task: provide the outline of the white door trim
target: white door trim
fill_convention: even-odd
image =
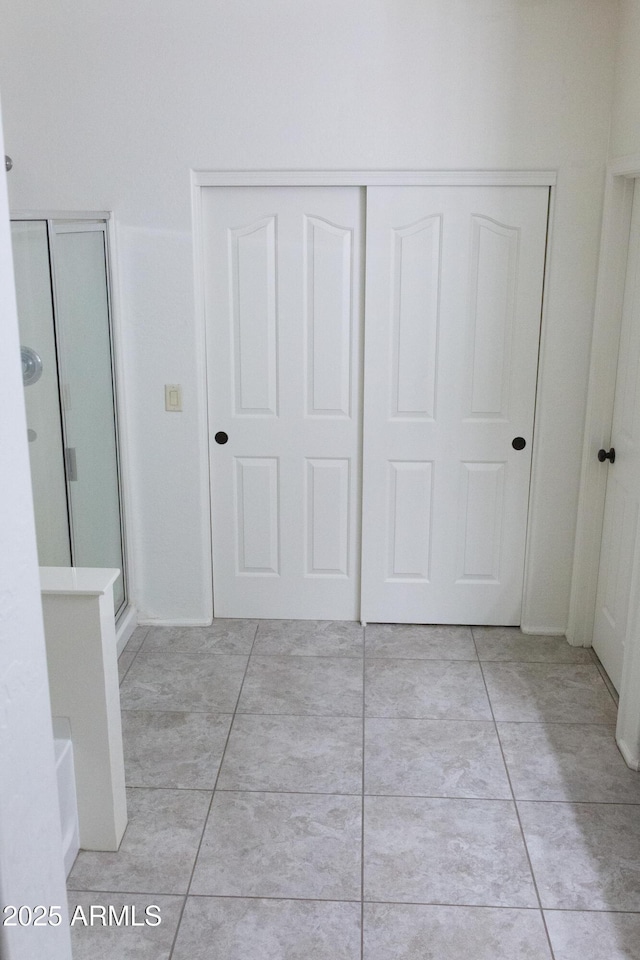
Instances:
[[[193,227],[198,399],[203,413],[199,430],[201,447],[207,456],[202,468],[201,481],[210,490],[210,454],[208,388],[206,325],[202,247],[203,239],[202,214],[202,189],[213,186],[385,186],[415,185],[420,186],[556,186],[557,170],[476,170],[442,171],[398,170],[394,171],[358,170],[225,170],[191,170],[192,219]],[[531,566],[528,561],[530,534],[535,515],[530,506],[528,522],[523,592],[523,628],[525,632],[535,632],[537,613],[529,599],[532,595]],[[530,505],[538,501],[536,494],[540,482],[539,447],[536,441],[539,405],[536,401],[530,496]],[[543,307],[537,393],[539,398],[544,378],[548,348],[545,334],[547,297],[543,294]],[[208,557],[204,559],[211,591],[213,616],[212,528],[209,515]],[[548,228],[551,234],[554,191],[552,189]],[[547,252],[547,272],[549,261],[549,246]]]
[[[366,170],[344,170],[328,171],[307,170],[235,171],[202,171],[192,170],[192,187],[221,186],[445,186],[506,186],[510,185],[525,186],[554,186],[557,181],[557,170],[494,171],[490,170],[429,171],[409,170],[386,171]]]
[[[635,770],[640,770],[640,584],[640,543],[636,542],[636,548],[633,561],[631,589],[628,621],[616,731],[616,741],[628,766]]]
[[[579,502],[575,545],[570,612],[567,636],[572,645],[589,646],[592,641],[606,482],[606,475],[596,457],[597,449],[609,445],[613,410],[628,243],[634,183],[628,174],[614,174],[612,164],[607,172],[593,330]],[[637,169],[640,174],[640,156]]]
[[[612,421],[632,204],[635,178],[640,177],[640,155],[618,158],[607,166],[599,267],[597,283],[579,503],[575,544],[571,602],[567,637],[573,645],[591,646],[593,637],[595,606],[607,475],[597,460],[596,453],[599,448],[609,445]],[[630,609],[616,737],[619,746],[629,766],[640,769],[640,643],[630,640],[640,636],[640,542],[638,542],[633,564]]]

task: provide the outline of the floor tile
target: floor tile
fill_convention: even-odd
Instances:
[[[483,670],[496,720],[508,721],[614,723],[616,719],[616,707],[595,665],[576,665],[529,663],[485,663]]]
[[[146,652],[143,648],[139,654],[121,686],[121,706],[126,709],[172,710],[190,712],[229,713],[234,711],[247,663],[247,657],[226,655],[196,657],[192,654],[172,653],[160,650]]]
[[[538,905],[514,806],[510,801],[408,798],[366,797],[364,847],[365,853],[365,899],[381,901],[522,907]]]
[[[254,653],[265,655],[334,656],[362,657],[363,629],[359,623],[348,621],[308,621],[264,620],[259,623]]]
[[[177,927],[184,898],[168,896],[131,894],[115,895],[100,895],[70,891],[68,896],[70,921],[77,907],[82,907],[82,912],[76,912],[71,932],[73,960],[159,960],[168,960]],[[145,912],[150,905],[159,908],[160,924],[155,924],[159,910]],[[105,920],[101,921],[101,914],[95,908],[106,907]],[[113,907],[112,922],[109,926],[109,907]],[[90,924],[92,904],[94,908],[94,922]],[[120,918],[124,918],[121,925],[115,924]],[[123,915],[123,907],[129,908]],[[83,921],[83,915],[86,919],[86,926]]]
[[[361,856],[361,798],[355,797],[294,794],[220,792],[216,794],[198,858],[190,893],[214,896],[236,896],[344,900],[360,898]]]
[[[640,960],[640,914],[556,911],[545,911],[545,917],[556,960]]]
[[[387,717],[467,719],[491,720],[491,713],[479,664],[471,662],[463,662],[376,659],[366,662],[366,716]]]
[[[280,960],[360,960],[360,905],[356,903],[228,898],[189,897],[186,906],[172,960]]]
[[[572,646],[564,636],[524,635],[518,627],[473,627],[473,633],[480,661],[505,661],[592,664],[591,652],[588,648]]]
[[[362,716],[362,660],[347,658],[276,656],[260,656],[252,655],[238,706],[238,713],[335,716]]]
[[[365,907],[364,960],[552,960],[485,687],[487,683],[557,960],[640,960],[640,776],[627,768],[614,743],[616,709],[590,650],[570,647],[563,637],[527,637],[516,628],[472,628],[467,627],[373,624],[364,630],[357,622],[218,620],[210,627],[139,627],[119,659],[130,821],[118,854],[80,852],[69,879],[72,904],[136,905],[139,916],[152,902],[161,906],[163,923],[156,927],[73,927],[74,958],[100,960],[246,960],[247,956],[268,960],[360,960],[361,816],[363,705],[363,634],[366,658],[365,783],[365,897]],[[197,853],[198,859],[174,954],[170,950]],[[218,790],[205,826],[216,775]]]
[[[640,803],[640,775],[628,768],[615,743],[615,725],[568,724],[499,723],[498,730],[516,798],[524,800],[535,800],[630,803]]]
[[[607,910],[640,911],[640,819],[638,807],[633,805],[518,802],[518,808],[543,907],[576,910]]]
[[[477,907],[409,905],[403,904],[364,904],[364,960],[481,960],[552,960],[541,916],[539,910],[481,908]]]
[[[329,717],[237,715],[234,721],[218,784],[218,789],[349,794],[362,793],[362,755],[363,721],[359,719]]]
[[[493,721],[412,720],[408,719],[367,719],[365,723],[365,791],[370,794],[419,795],[430,797],[494,798],[511,799],[511,793]]]
[[[80,890],[175,893],[186,893],[189,879],[211,799],[211,792],[150,789],[127,789],[127,798],[129,822],[118,852],[102,852],[80,851],[69,877],[69,888]]]
[[[365,652],[368,657],[377,658],[395,658],[461,660],[476,660],[477,657],[470,628],[465,626],[445,626],[390,624],[370,624],[365,629]]]
[[[179,712],[135,711],[123,710],[122,715],[126,778],[127,786],[202,789],[213,790],[231,722],[231,715],[191,714]]]
[[[258,623],[256,620],[229,619],[215,619],[211,626],[170,626],[152,627],[147,635],[144,646],[145,651],[165,651],[204,654],[227,654],[248,655],[251,651]]]

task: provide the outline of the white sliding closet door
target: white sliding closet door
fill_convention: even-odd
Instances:
[[[221,617],[359,619],[360,559],[361,321],[363,190],[356,187],[211,187],[203,190],[203,259],[209,379],[215,615]]]
[[[520,624],[549,191],[546,187],[468,187],[378,187],[367,190],[367,256],[364,427],[362,619],[377,622]],[[514,438],[525,440],[523,449],[513,449]]]

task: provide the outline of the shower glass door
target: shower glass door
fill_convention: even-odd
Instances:
[[[41,566],[67,566],[71,564],[71,549],[68,519],[60,402],[49,257],[47,221],[15,221],[11,223],[14,267],[19,320],[32,484],[39,559]]]
[[[41,389],[25,375],[28,429],[36,434],[30,446],[40,564],[119,568],[121,573],[113,588],[116,614],[125,605],[125,582],[111,337],[107,238],[105,221],[13,221],[14,249],[30,237],[30,257],[25,253],[23,270],[15,263],[21,343],[38,353],[42,362]],[[25,305],[35,300],[39,304],[40,326],[37,331],[28,325]],[[38,522],[38,515],[48,518],[48,526]],[[47,285],[49,312],[44,310]],[[39,282],[37,298],[34,294],[35,277]],[[66,552],[61,548],[66,532]],[[45,253],[47,270],[46,281],[44,271]],[[33,424],[42,423],[40,431]]]
[[[51,241],[58,343],[59,374],[62,402],[66,468],[71,536],[74,565],[92,567],[117,567],[122,571],[114,587],[114,602],[116,611],[124,600],[123,566],[117,450],[111,348],[105,224],[54,221],[51,226]]]

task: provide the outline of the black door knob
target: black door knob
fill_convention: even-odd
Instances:
[[[226,444],[228,440],[228,436],[226,432],[220,431],[215,434],[214,440],[215,438],[216,443],[221,444]]]
[[[602,464],[605,460],[609,460],[612,465],[615,461],[615,448],[612,447],[608,452],[603,449],[599,450],[597,455],[598,459]]]
[[[515,437],[512,442],[512,447],[516,450],[521,450],[525,448],[526,444],[526,440],[522,437]]]

